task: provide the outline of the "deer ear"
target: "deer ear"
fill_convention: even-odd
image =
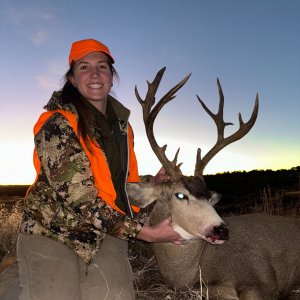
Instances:
[[[136,183],[127,183],[126,185],[126,189],[129,199],[131,203],[132,204],[137,206],[143,208],[149,205],[158,199],[161,192],[161,188],[159,184],[157,184],[146,182],[140,182]]]
[[[209,203],[213,206],[218,203],[221,198],[221,195],[214,191],[212,191],[211,194],[211,198],[209,199]]]

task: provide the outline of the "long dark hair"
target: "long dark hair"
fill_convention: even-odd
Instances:
[[[69,78],[73,75],[74,69],[74,60],[70,66],[69,70],[65,73],[64,80],[65,82],[61,90],[61,97],[64,104],[70,104],[74,105],[77,111],[79,119],[78,120],[78,133],[83,139],[88,148],[90,148],[89,145],[88,137],[92,138],[92,134],[91,129],[89,125],[92,120],[93,122],[93,116],[89,112],[86,106],[86,100],[72,84]],[[108,58],[108,62],[113,78],[119,79],[117,72],[111,63]]]

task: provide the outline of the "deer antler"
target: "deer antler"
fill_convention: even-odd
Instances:
[[[167,145],[160,147],[157,143],[154,136],[153,130],[153,126],[155,119],[159,112],[165,104],[172,100],[176,97],[175,93],[186,83],[189,78],[191,74],[188,75],[161,98],[158,103],[154,107],[155,101],[155,95],[156,93],[166,68],[166,66],[159,71],[155,77],[152,83],[147,82],[148,86],[148,90],[144,101],[139,95],[136,85],[135,88],[135,93],[138,100],[142,107],[143,111],[143,118],[148,139],[153,150],[159,160],[166,170],[170,176],[172,180],[176,180],[182,176],[182,173],[180,169],[181,163],[177,165],[177,160],[178,154],[180,149],[178,148],[173,161],[169,161],[165,153]]]
[[[207,107],[197,94],[198,99],[204,109],[211,117],[214,121],[217,127],[218,136],[216,144],[212,147],[210,151],[201,159],[201,150],[202,149],[198,148],[197,153],[195,170],[194,175],[203,178],[203,173],[204,169],[210,160],[222,149],[226,146],[242,138],[248,133],[255,123],[257,117],[259,104],[259,98],[257,93],[256,95],[255,104],[253,109],[252,114],[248,122],[244,123],[241,115],[239,112],[239,129],[234,133],[228,137],[224,138],[224,132],[225,126],[229,125],[233,125],[233,123],[228,123],[224,122],[223,116],[224,102],[224,97],[223,92],[218,78],[217,81],[220,100],[219,105],[219,109],[217,114],[213,114]]]

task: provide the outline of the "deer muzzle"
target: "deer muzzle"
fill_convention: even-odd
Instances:
[[[216,226],[213,229],[206,237],[206,239],[209,243],[214,244],[221,244],[228,240],[229,236],[229,232],[225,225],[223,223],[222,225]]]

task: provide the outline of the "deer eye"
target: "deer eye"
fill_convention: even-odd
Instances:
[[[188,198],[185,194],[181,193],[175,193],[175,197],[176,195],[177,199],[182,200],[188,200]]]

